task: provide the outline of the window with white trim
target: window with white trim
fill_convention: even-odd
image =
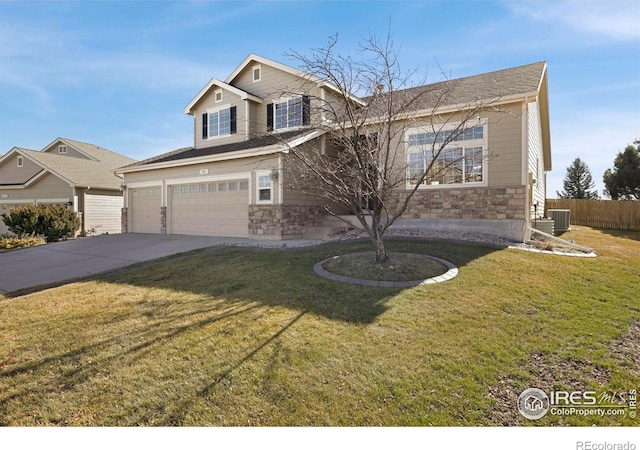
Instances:
[[[65,145],[59,145],[58,150],[59,153],[62,154],[66,154],[67,152],[67,146]]]
[[[24,161],[22,156],[17,156],[17,167],[23,167]]]
[[[261,81],[261,65],[257,65],[252,67],[252,78],[253,82],[256,82]]]
[[[267,104],[267,127],[268,131],[288,129],[310,124],[310,97],[303,95],[295,97],[283,99],[279,99],[273,103]]]
[[[256,182],[257,192],[257,203],[273,203],[273,197],[272,195],[273,191],[273,184],[270,171],[265,171],[263,172],[257,172],[256,174],[257,184]]]
[[[437,132],[422,132],[417,129],[409,130],[406,141],[407,145],[408,180],[410,184],[414,184],[431,165],[430,171],[423,183],[427,185],[442,185],[480,183],[485,181],[485,162],[484,154],[487,146],[486,131],[486,124],[466,128],[458,135],[452,138],[455,128],[441,130]],[[437,154],[441,146],[445,142],[449,143]]]
[[[217,103],[222,101],[223,99],[223,91],[219,89],[214,91],[214,101]]]
[[[202,135],[203,139],[213,138],[231,135],[237,132],[236,106],[228,106],[214,110],[210,110],[202,115]]]

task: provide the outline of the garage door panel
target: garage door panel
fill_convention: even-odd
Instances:
[[[133,188],[129,190],[129,194],[131,218],[131,228],[132,232],[141,233],[160,233],[161,229],[160,225],[161,221],[161,186],[146,188]]]
[[[249,201],[248,180],[231,180],[231,181],[172,186],[170,190],[170,233],[175,234],[186,234],[236,236],[248,236],[248,205]],[[245,188],[240,190],[241,185]]]

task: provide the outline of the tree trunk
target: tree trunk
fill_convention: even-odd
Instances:
[[[375,230],[376,234],[374,242],[376,249],[375,263],[381,263],[385,262],[389,259],[389,255],[386,251],[382,235],[379,230]]]

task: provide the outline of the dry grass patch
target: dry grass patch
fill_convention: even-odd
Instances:
[[[640,375],[630,361],[632,324],[639,322],[640,240],[582,228],[571,238],[598,251],[598,258],[581,259],[439,242],[389,240],[390,252],[420,252],[453,262],[460,274],[450,282],[402,290],[345,285],[318,277],[312,271],[313,264],[332,255],[370,251],[368,242],[338,243],[315,248],[272,250],[221,247],[197,251],[104,278],[77,283],[0,301],[0,426],[53,425],[129,426],[290,425],[462,425],[533,424],[518,415],[505,390],[516,392],[545,382],[567,388],[588,386],[608,390],[638,388]],[[629,419],[592,417],[554,418],[546,416],[535,424],[638,425]]]

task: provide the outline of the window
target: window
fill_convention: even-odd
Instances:
[[[24,162],[23,157],[24,156],[17,156],[17,167],[23,167]]]
[[[428,185],[444,185],[474,183],[483,183],[484,179],[484,150],[486,146],[486,136],[484,124],[467,128],[458,135],[452,138],[453,130],[449,129],[436,132],[416,132],[409,134],[407,139],[408,177],[410,183],[415,184],[417,179],[421,178],[426,170],[430,167],[430,171],[424,183]],[[447,143],[434,161],[434,155],[445,141]]]
[[[183,194],[187,194],[188,192],[188,186],[186,185],[182,185],[181,188],[181,193]]]
[[[216,192],[216,184],[214,183],[208,185],[208,191],[211,192]]]
[[[227,184],[225,183],[219,183],[218,186],[218,192],[222,192],[227,191]]]
[[[272,203],[272,182],[270,172],[265,172],[263,173],[257,173],[257,197],[258,203]]]
[[[214,91],[214,99],[216,103],[221,102],[223,99],[223,91],[221,90],[218,90]]]
[[[307,125],[310,123],[310,100],[308,96],[302,96],[293,98],[281,100],[267,105],[267,127],[268,131],[279,130]]]
[[[180,194],[180,186],[173,186],[173,192],[174,196],[176,194]]]
[[[241,181],[239,184],[239,189],[242,191],[247,191],[248,189],[248,182],[246,181]]]
[[[197,193],[198,191],[198,186],[196,185],[190,185],[189,188],[189,192],[192,193]]]
[[[238,189],[238,183],[236,182],[229,182],[228,187],[230,192],[231,191],[237,191]]]
[[[205,184],[200,184],[199,186],[198,184],[198,189],[199,193],[206,193],[207,191],[207,185]]]
[[[212,138],[234,134],[237,132],[237,125],[236,112],[237,108],[233,106],[228,107],[205,113],[202,116],[202,138],[205,139]]]
[[[66,154],[67,152],[67,146],[65,145],[59,145],[58,150],[59,153],[62,154]]]
[[[259,65],[255,65],[257,66],[253,66],[252,72],[252,76],[253,82],[257,82],[261,80],[261,66]]]

